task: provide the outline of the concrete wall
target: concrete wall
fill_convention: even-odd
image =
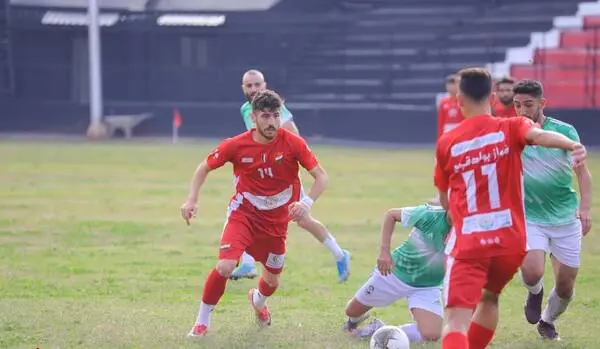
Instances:
[[[289,106],[302,133],[307,136],[321,136],[326,138],[399,143],[411,143],[430,144],[435,142],[435,112],[431,110],[415,110],[353,109],[311,108],[305,105],[296,105],[290,102]],[[151,112],[155,116],[141,124],[134,130],[134,135],[170,136],[173,108],[177,106],[183,117],[183,125],[180,131],[181,136],[202,137],[229,137],[245,130],[239,112],[240,103],[210,103],[191,105],[109,104],[105,105],[105,114],[121,114]],[[87,105],[79,105],[60,103],[23,103],[5,102],[0,104],[0,132],[44,132],[74,134],[84,134],[88,124],[89,109]],[[547,110],[547,115],[551,115],[576,126],[584,143],[592,145],[600,145],[600,138],[597,133],[600,128],[600,111],[592,110]]]

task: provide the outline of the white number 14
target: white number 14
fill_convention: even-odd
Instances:
[[[488,181],[488,190],[490,205],[492,209],[500,208],[500,201],[499,188],[496,167],[496,163],[481,166],[481,171],[482,175],[486,176]],[[475,170],[470,170],[462,173],[462,176],[465,182],[466,188],[467,207],[469,213],[473,213],[477,211],[477,191],[475,175]]]
[[[273,175],[272,168],[270,167],[266,168],[258,168],[258,171],[262,179],[266,178],[264,177],[269,177],[273,178]]]

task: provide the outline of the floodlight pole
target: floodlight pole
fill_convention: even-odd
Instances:
[[[91,138],[102,138],[105,134],[105,128],[102,122],[103,107],[102,104],[102,84],[101,61],[101,48],[99,16],[99,0],[88,0],[88,42],[89,48],[88,52],[89,64],[90,92],[90,124],[88,130],[88,136]]]

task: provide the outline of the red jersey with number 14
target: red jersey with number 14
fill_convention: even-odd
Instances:
[[[289,220],[288,205],[298,200],[300,191],[299,165],[310,171],[318,165],[316,157],[302,138],[285,129],[279,129],[275,137],[271,143],[265,144],[257,143],[252,137],[253,129],[236,136],[225,140],[205,158],[208,165],[212,170],[218,168],[230,161],[233,165],[233,172],[236,177],[235,186],[236,192],[231,199],[229,207],[229,214],[233,216],[241,214],[249,218],[259,220],[263,224],[286,224]]]
[[[483,115],[467,119],[454,129],[442,135],[437,144],[436,155],[435,186],[442,192],[449,192],[449,210],[453,225],[453,232],[449,240],[447,249],[454,258],[477,258],[525,252],[526,242],[524,210],[521,153],[527,144],[526,134],[535,123],[524,117],[507,118],[496,118],[489,115]]]

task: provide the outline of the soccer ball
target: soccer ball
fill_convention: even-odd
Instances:
[[[402,331],[399,327],[395,326],[383,326],[376,331],[372,336],[370,342],[370,349],[410,349],[410,343],[408,338],[404,331]]]

